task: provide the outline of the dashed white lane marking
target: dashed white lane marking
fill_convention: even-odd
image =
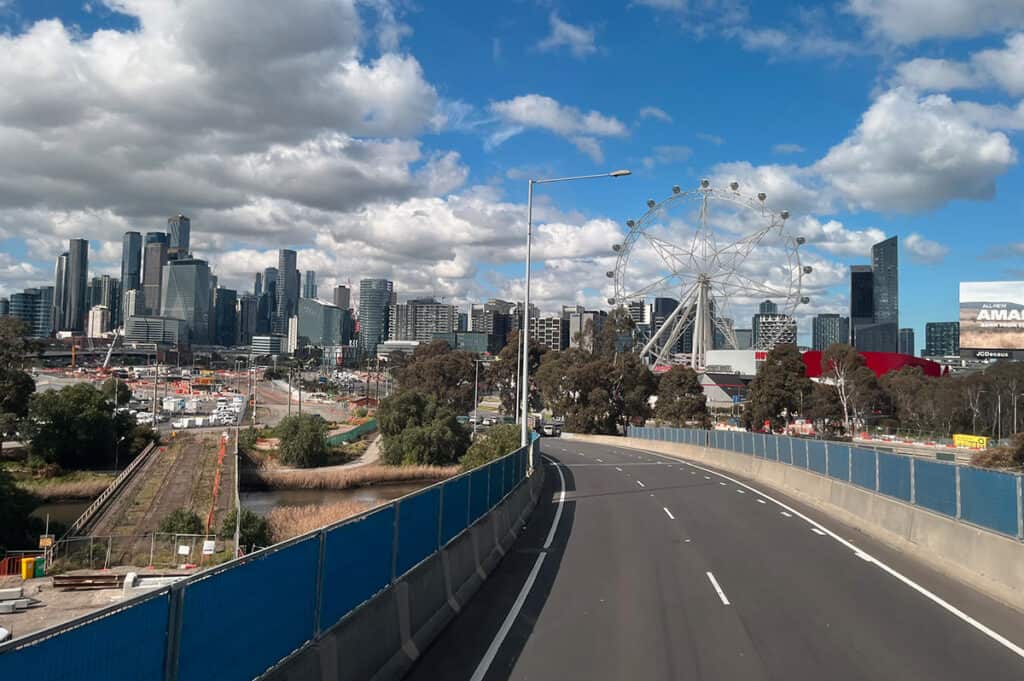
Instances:
[[[674,516],[667,508],[663,507],[663,509],[666,514],[670,519],[675,520]]]
[[[741,489],[737,489],[736,492],[741,494],[745,494],[745,491]]]
[[[821,536],[826,536],[826,532],[816,527],[811,527],[811,531]]]
[[[730,605],[730,602],[712,572],[708,571],[706,574],[715,591],[724,605]]]
[[[623,472],[623,469],[620,467],[616,466],[615,469],[619,472]]]
[[[844,539],[807,516],[764,492],[725,474],[715,473],[762,496],[789,512],[782,511],[782,515],[789,517],[795,515],[821,530],[833,539],[856,554],[863,553],[862,559],[868,558],[883,571],[890,575],[957,618],[1004,647],[1019,657],[1024,659],[1024,649],[1007,638],[943,599],[923,586],[915,582],[887,564],[862,551],[850,542]],[[690,464],[700,470],[711,471],[696,464]],[[665,456],[658,453],[650,452],[654,456]]]
[[[762,504],[766,504],[766,502],[762,499],[759,498],[755,500],[757,501],[757,502]]]
[[[710,476],[706,475],[704,477],[706,480],[710,480],[711,478]]]
[[[487,673],[503,642],[519,614],[531,590],[546,556],[548,552],[542,551],[538,555],[533,567],[516,599],[498,631],[471,677],[471,681],[481,681]],[[558,527],[564,504],[566,491],[565,479],[560,466],[556,463],[555,468],[559,475],[560,489],[555,515],[543,548],[548,549],[551,545]]]
[[[725,482],[719,482],[720,485],[725,486],[728,484]]]
[[[638,480],[637,479],[637,484],[642,488],[646,487],[645,486],[644,483]]]
[[[595,460],[599,463],[603,463],[603,460],[599,458],[598,458]]]

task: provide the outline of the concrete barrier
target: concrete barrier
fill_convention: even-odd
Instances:
[[[663,441],[624,437],[579,435],[563,433],[563,438],[656,452],[678,458],[700,462],[714,468],[748,478],[767,487],[782,491],[842,521],[850,524],[889,546],[908,552],[940,571],[1024,610],[1024,542],[964,523],[921,507],[791,465],[735,452]]]
[[[544,466],[536,466],[533,475],[521,484],[493,509],[435,553],[379,594],[354,610],[312,643],[296,652],[262,677],[263,681],[338,681],[357,680],[388,681],[401,678],[425,649],[476,592],[512,545],[537,503],[543,483]]]

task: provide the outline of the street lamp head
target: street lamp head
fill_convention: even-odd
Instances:
[[[627,169],[619,169],[609,173],[609,176],[615,178],[620,177],[627,176],[631,175],[631,171]]]

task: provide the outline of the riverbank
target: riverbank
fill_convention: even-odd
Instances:
[[[342,490],[365,486],[422,481],[434,482],[452,477],[460,472],[460,467],[363,465],[356,468],[337,467],[325,470],[321,469],[288,470],[258,469],[241,470],[240,487],[246,490],[280,490],[295,489],[318,490]]]
[[[22,489],[31,493],[43,502],[53,502],[91,500],[99,495],[108,487],[115,477],[113,474],[78,471],[51,478],[38,478],[15,476],[15,483]]]

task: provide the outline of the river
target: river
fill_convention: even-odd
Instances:
[[[262,516],[266,516],[273,508],[293,506],[318,505],[342,501],[353,501],[363,504],[374,505],[391,500],[423,488],[433,483],[429,481],[376,485],[340,490],[301,489],[283,490],[244,491],[239,494],[242,507]]]
[[[66,527],[71,525],[85,510],[92,502],[91,498],[83,500],[77,500],[45,503],[36,507],[30,515],[45,520],[48,514],[51,523],[59,523]]]

